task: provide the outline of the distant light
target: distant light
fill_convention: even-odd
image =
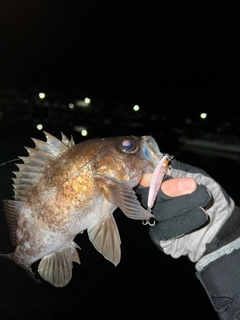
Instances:
[[[77,107],[89,108],[91,101],[90,99],[86,97],[85,99],[81,100],[76,100],[74,105]]]
[[[138,112],[140,109],[139,105],[135,105],[134,104],[133,111]]]
[[[69,103],[69,107],[70,109],[74,109],[74,104],[73,103]]]
[[[87,136],[88,135],[88,131],[87,130],[84,126],[79,126],[77,125],[73,127],[73,130],[77,132],[81,133],[82,136]]]
[[[43,129],[43,125],[41,124],[39,124],[36,126],[38,130],[42,130]]]
[[[84,101],[86,104],[90,104],[91,100],[90,98],[86,97],[84,100]]]
[[[81,132],[82,137],[83,136],[87,136],[88,132],[86,129],[83,129]]]
[[[201,119],[206,119],[207,115],[207,113],[201,113],[200,116]]]
[[[42,99],[44,99],[46,96],[46,94],[42,92],[39,93],[39,98]]]

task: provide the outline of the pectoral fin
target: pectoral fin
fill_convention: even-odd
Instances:
[[[110,201],[118,206],[126,216],[132,219],[139,220],[148,220],[154,216],[148,211],[143,208],[137,199],[136,195],[132,188],[126,185],[120,183],[115,185],[110,188],[110,197],[109,201]]]
[[[72,276],[72,261],[76,262],[80,264],[79,257],[76,248],[80,249],[75,242],[71,242],[64,247],[57,251],[42,258],[38,267],[38,271],[42,278],[47,281],[53,285],[57,287],[62,287],[66,285],[70,280]]]
[[[95,248],[108,260],[116,266],[120,262],[121,252],[120,246],[121,242],[119,232],[114,218],[112,215],[108,215],[97,224],[92,227],[88,228],[88,235]]]

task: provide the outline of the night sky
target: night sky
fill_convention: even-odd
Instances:
[[[240,62],[239,55],[239,25],[240,1],[234,1],[216,4],[211,3],[186,1],[148,2],[130,1],[67,1],[47,0],[23,1],[0,1],[0,31],[1,45],[0,54],[1,86],[34,86],[54,89],[68,94],[84,93],[99,97],[112,97],[118,100],[147,100],[150,95],[158,99],[189,96],[202,97],[213,96],[217,98],[224,95],[231,97],[238,95]]]

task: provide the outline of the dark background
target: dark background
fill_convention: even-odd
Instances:
[[[76,142],[93,137],[131,134],[140,135],[152,134],[159,144],[161,151],[173,154],[177,159],[203,168],[223,185],[233,199],[239,204],[238,186],[240,153],[239,148],[239,70],[239,27],[240,1],[214,4],[197,1],[140,2],[130,1],[8,1],[0,2],[0,164],[27,153],[22,146],[33,146],[30,137],[44,139],[44,134],[35,127],[41,123],[44,129],[60,138],[60,131],[64,132],[68,137],[72,134]],[[0,319],[87,319],[97,317],[107,319],[136,319],[140,317],[168,319],[218,319],[202,287],[195,277],[194,265],[185,257],[175,260],[159,252],[150,241],[147,230],[142,224],[124,217],[120,210],[116,210],[115,215],[119,228],[122,241],[122,260],[116,268],[94,250],[85,233],[76,237],[76,241],[82,249],[80,253],[81,265],[74,264],[72,281],[65,287],[58,289],[43,281],[41,285],[35,284],[19,267],[4,259],[0,260]],[[15,166],[11,163],[0,167],[0,199],[12,198],[11,176]],[[0,246],[1,253],[11,251],[7,227],[1,205]],[[81,102],[86,96],[92,99],[88,108],[80,107]],[[140,112],[132,112],[133,104],[139,104]],[[88,137],[81,136],[82,127],[88,130]],[[207,112],[206,120],[200,119],[200,112]],[[41,100],[38,92],[46,92],[46,98]]]

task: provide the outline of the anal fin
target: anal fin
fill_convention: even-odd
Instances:
[[[53,285],[57,287],[62,287],[66,285],[71,280],[72,274],[72,269],[73,265],[72,262],[76,262],[80,264],[80,260],[76,248],[80,249],[77,244],[72,241],[65,246],[59,250],[42,258],[40,262],[38,267],[38,271],[42,278]]]
[[[117,225],[113,216],[110,214],[102,219],[100,222],[92,227],[88,228],[88,235],[90,240],[94,246],[105,258],[111,262],[116,266],[120,262],[121,252],[120,246],[121,242],[119,233]]]

